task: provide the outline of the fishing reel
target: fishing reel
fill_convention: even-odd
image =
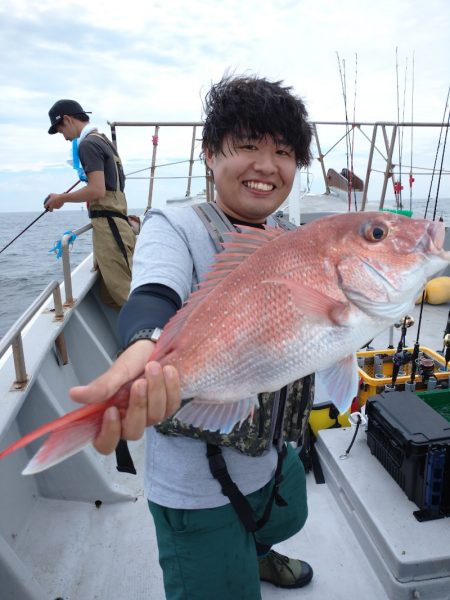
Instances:
[[[443,339],[443,352],[445,359],[446,363],[446,367],[450,360],[450,333],[446,333]]]
[[[394,327],[398,329],[402,328],[406,330],[407,329],[414,325],[415,321],[414,317],[410,315],[405,315],[400,321],[394,324]]]
[[[410,362],[411,362],[412,357],[412,353],[406,350],[396,352],[392,357],[392,360],[393,364],[398,366],[399,367],[400,367]]]
[[[423,382],[427,382],[430,378],[434,376],[434,372],[435,364],[433,360],[424,356],[420,356],[416,361],[418,372],[421,377]]]

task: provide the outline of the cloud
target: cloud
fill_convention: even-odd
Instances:
[[[447,0],[406,0],[373,2],[366,0],[277,0],[223,0],[212,6],[198,0],[129,1],[118,5],[106,1],[68,0],[62,3],[51,0],[4,0],[0,6],[2,70],[0,116],[0,189],[16,173],[15,193],[20,195],[20,176],[25,182],[24,172],[48,174],[38,181],[42,187],[56,168],[71,173],[66,164],[70,149],[60,136],[48,136],[48,109],[58,98],[76,98],[92,115],[93,121],[108,134],[108,121],[195,121],[201,118],[201,99],[213,80],[217,81],[225,71],[252,72],[274,79],[282,79],[305,99],[311,118],[318,120],[344,120],[345,112],[337,55],[344,62],[347,88],[347,114],[361,120],[396,120],[399,109],[420,121],[441,121],[449,82],[447,61],[450,54],[450,10]],[[151,160],[151,131],[120,131],[119,146],[125,162]],[[161,140],[160,157],[188,154],[190,142],[166,132]],[[435,134],[425,139],[420,138],[421,150],[432,151]],[[412,57],[414,56],[414,97],[412,93]],[[173,143],[172,149],[164,147],[163,139]],[[0,192],[0,212],[4,205],[4,194]],[[24,183],[24,197],[30,194]]]

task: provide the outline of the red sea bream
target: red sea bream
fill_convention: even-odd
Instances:
[[[182,399],[191,399],[177,413],[178,420],[213,430],[229,431],[237,422],[251,417],[258,393],[275,390],[292,381],[313,372],[320,372],[332,402],[343,412],[347,410],[357,391],[357,373],[355,353],[358,349],[409,311],[417,296],[428,280],[448,265],[450,254],[443,250],[444,224],[379,212],[361,212],[324,217],[294,231],[269,228],[264,230],[242,227],[242,232],[229,235],[224,252],[217,256],[215,264],[199,288],[168,324],[156,346],[151,359],[174,366],[179,370]],[[46,468],[79,450],[96,436],[104,409],[111,404],[127,406],[129,383],[109,400],[97,405],[84,407],[33,432],[0,454],[0,458],[46,433],[54,431],[24,472],[33,473]]]

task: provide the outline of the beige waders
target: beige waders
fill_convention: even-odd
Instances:
[[[93,247],[94,255],[101,277],[101,298],[104,303],[119,309],[128,299],[131,279],[132,257],[135,245],[135,235],[127,219],[127,207],[124,193],[119,190],[119,178],[117,168],[117,161],[120,165],[120,158],[115,154],[116,177],[118,190],[114,191],[107,191],[104,197],[91,203],[88,208],[93,228]]]

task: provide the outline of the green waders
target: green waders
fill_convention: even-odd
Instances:
[[[168,508],[149,502],[149,507],[154,519],[159,550],[159,561],[163,570],[166,600],[257,600],[261,598],[259,569],[256,545],[271,546],[291,537],[303,527],[307,517],[307,506],[305,476],[303,465],[294,449],[288,444],[288,451],[282,467],[283,478],[279,487],[279,493],[287,501],[287,506],[280,506],[274,503],[268,520],[264,526],[253,534],[248,532],[231,504],[211,509],[185,510]],[[246,497],[256,515],[261,516],[272,493],[274,483],[272,479],[266,486]]]

